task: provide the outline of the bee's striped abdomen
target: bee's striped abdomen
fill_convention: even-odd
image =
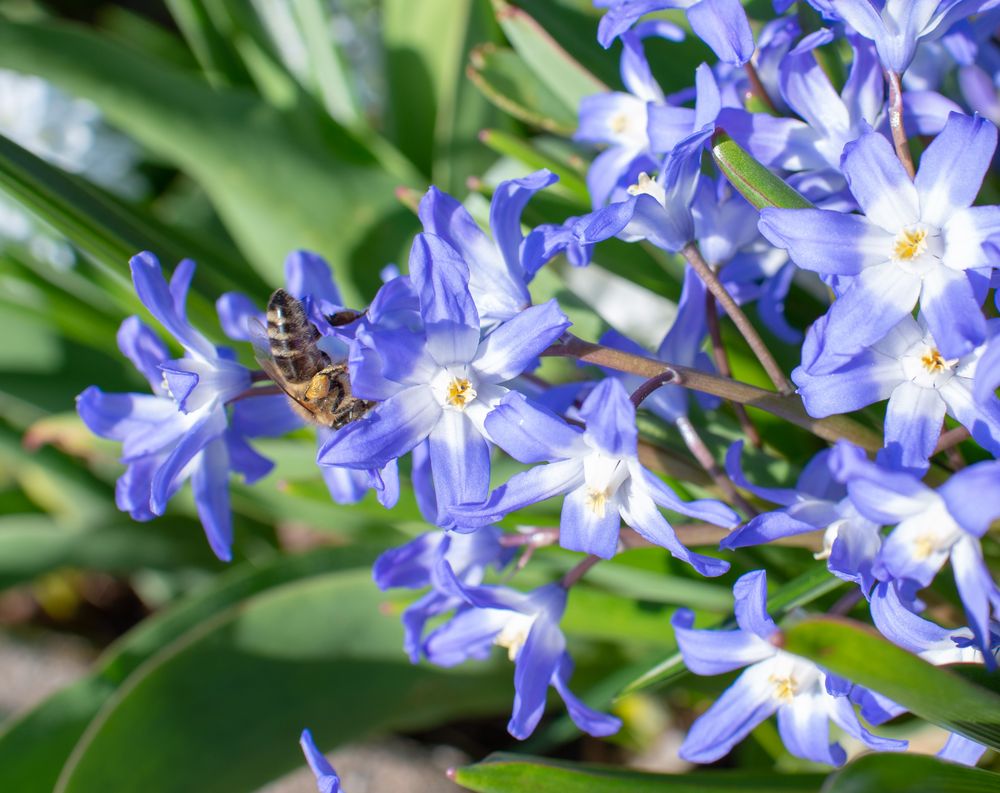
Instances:
[[[281,288],[273,293],[268,304],[267,317],[267,334],[271,353],[280,372],[291,383],[305,383],[310,381],[315,374],[330,364],[330,358],[316,345],[321,335],[308,318],[300,302]]]

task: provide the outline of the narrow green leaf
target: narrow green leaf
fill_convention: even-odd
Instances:
[[[251,790],[301,764],[296,737],[308,725],[324,748],[386,730],[418,730],[460,716],[480,716],[505,711],[511,706],[509,665],[476,664],[449,671],[410,664],[401,649],[402,631],[398,619],[383,612],[384,595],[372,584],[369,567],[331,573],[273,588],[203,622],[135,670],[92,721],[64,767],[55,789],[61,793],[81,793],[116,788],[178,793],[210,787],[219,793]]]
[[[520,56],[508,48],[485,44],[476,48],[471,52],[467,74],[469,78],[492,103],[505,112],[529,124],[544,130],[565,136],[571,135],[576,127],[576,115],[543,83],[535,75]]]
[[[712,153],[716,163],[736,189],[757,209],[768,207],[791,208],[809,208],[813,206],[807,199],[775,175],[721,130],[713,139]]]
[[[821,774],[778,775],[772,772],[704,772],[670,775],[631,771],[618,767],[602,766],[498,753],[477,764],[456,768],[452,779],[467,789],[483,793],[604,793],[611,791],[618,793],[751,793],[817,793],[824,778]]]
[[[496,17],[512,45],[539,79],[570,108],[575,112],[584,97],[609,91],[609,87],[581,65],[543,28],[527,13],[503,0],[492,0]]]
[[[216,614],[255,594],[291,581],[366,563],[371,560],[371,554],[341,549],[322,549],[299,556],[280,558],[269,564],[243,564],[225,572],[208,587],[144,621],[107,649],[88,676],[48,698],[33,710],[6,724],[0,734],[0,789],[28,793],[51,793],[61,768],[88,725],[120,685],[143,663],[153,655]]]
[[[480,140],[493,151],[518,161],[528,168],[535,170],[547,168],[560,176],[558,183],[549,188],[555,195],[560,193],[585,206],[589,206],[589,193],[583,179],[566,164],[539,150],[529,142],[515,135],[500,130],[486,129],[480,133]]]
[[[822,793],[909,793],[992,793],[1000,789],[1000,775],[980,769],[953,764],[931,756],[912,754],[883,753],[864,755],[830,776],[822,789]]]
[[[154,251],[169,268],[185,257],[197,258],[204,266],[198,280],[218,292],[235,288],[240,283],[244,289],[256,287],[257,281],[242,265],[223,256],[214,247],[207,247],[184,234],[165,226],[147,214],[116,200],[74,175],[64,172],[0,135],[0,187],[94,259],[109,278],[106,288],[113,288],[117,304],[127,310],[136,310],[140,304],[132,289],[127,264],[130,257],[142,250]],[[196,322],[216,317],[212,305],[196,294],[192,294],[189,310]],[[239,282],[233,277],[238,271],[241,275]]]
[[[292,250],[307,247],[327,257],[336,269],[345,300],[351,305],[363,302],[353,274],[375,284],[378,268],[372,266],[372,247],[396,238],[396,231],[386,226],[386,214],[398,209],[393,192],[399,181],[410,180],[412,173],[384,173],[366,141],[325,118],[290,117],[243,91],[215,90],[195,77],[75,26],[0,22],[0,66],[28,70],[54,82],[71,93],[91,99],[106,113],[110,121],[199,180],[249,261],[272,284],[282,281],[284,257]]]
[[[203,0],[166,0],[167,6],[174,20],[209,80],[213,85],[249,86],[251,82],[249,75],[232,46],[230,41],[218,28]]]
[[[843,582],[830,574],[825,564],[818,564],[780,588],[768,599],[768,611],[775,620],[779,620],[791,610],[807,604],[841,586]],[[652,687],[661,687],[671,684],[688,673],[681,654],[677,652],[669,656],[623,688],[618,696],[622,696]],[[718,629],[725,629],[735,624],[734,619],[730,617],[717,625]]]
[[[886,640],[871,627],[846,619],[826,617],[809,619],[785,631],[783,647],[789,652],[809,658],[831,672],[885,696],[926,720],[963,735],[974,741],[1000,749],[1000,696],[967,680],[946,668],[936,667]]]

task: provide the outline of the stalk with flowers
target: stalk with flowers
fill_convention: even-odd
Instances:
[[[467,27],[443,4],[383,7],[389,96],[400,21],[435,15],[463,35],[488,21],[495,40],[471,52],[467,78],[437,105],[426,129],[461,128],[462,111],[492,122],[467,189],[455,175],[472,160],[455,149],[433,164],[399,126],[405,100],[384,112],[353,82],[347,49],[334,70],[300,16],[257,18],[271,78],[240,49],[209,59],[225,80],[166,99],[147,95],[146,65],[109,90],[107,64],[75,78],[57,58],[42,73],[104,103],[111,120],[200,180],[228,234],[221,246],[194,232],[209,261],[166,261],[177,245],[133,252],[117,345],[153,393],[85,387],[75,408],[90,433],[119,445],[114,505],[152,533],[178,509],[199,521],[215,558],[240,568],[183,597],[107,652],[112,687],[76,722],[55,704],[40,707],[72,733],[71,753],[50,746],[58,790],[89,790],[109,753],[128,745],[144,756],[133,782],[147,790],[197,789],[204,775],[161,776],[196,739],[160,742],[155,730],[186,729],[192,712],[207,714],[193,736],[223,732],[218,757],[195,764],[220,791],[262,784],[291,767],[296,734],[321,791],[341,790],[341,779],[320,750],[380,731],[419,731],[502,712],[511,741],[480,747],[448,776],[469,790],[668,790],[674,785],[746,789],[877,790],[889,778],[899,790],[987,788],[996,784],[1000,591],[995,580],[1000,496],[1000,209],[994,204],[1000,10],[993,1],[816,0],[747,5],[731,0],[559,0],[551,10],[501,1],[464,4]],[[262,322],[278,337],[267,295],[279,287],[300,303],[312,329],[307,343],[348,368],[351,396],[367,406],[345,426],[310,428],[247,342]],[[0,187],[23,192],[86,256],[74,277],[121,286],[120,248],[147,238],[148,217],[99,194],[40,190],[49,166],[16,148],[0,162]],[[94,33],[0,17],[0,66],[23,66],[56,42],[72,55],[97,52]],[[182,121],[176,139],[149,125],[159,111],[206,108],[213,95],[227,108],[206,126],[241,143],[228,149]],[[655,741],[636,712],[653,708],[678,743],[646,774],[622,767]],[[313,136],[282,101],[294,87],[321,135]],[[31,716],[0,737],[0,759],[32,732]],[[316,222],[315,199],[330,196],[342,234]],[[94,477],[107,476],[104,444],[83,455]],[[252,106],[262,118],[236,130],[230,110]],[[294,554],[289,530],[307,527],[313,546]],[[304,237],[280,267],[272,252],[296,233]],[[587,764],[599,739],[618,768]],[[539,758],[573,739],[574,762]],[[283,175],[251,155],[273,144]],[[329,163],[336,198],[309,162]],[[380,192],[394,184],[405,208],[387,207]],[[31,431],[66,446],[43,418]],[[250,751],[260,754],[236,773],[225,766]],[[246,729],[258,703],[266,728]],[[301,174],[302,196],[288,189],[289,174]],[[190,79],[165,71],[164,87]],[[181,696],[195,668],[206,674]]]

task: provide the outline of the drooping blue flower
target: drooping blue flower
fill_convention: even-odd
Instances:
[[[480,319],[469,288],[469,269],[463,257],[443,239],[423,232],[414,239],[409,266],[412,286],[418,296],[423,329],[391,328],[373,336],[373,345],[358,348],[358,356],[369,359],[369,366],[362,361],[354,371],[352,383],[356,397],[381,401],[362,419],[333,434],[318,454],[319,463],[365,469],[380,468],[427,439],[439,521],[448,521],[447,508],[460,503],[483,501],[489,490],[489,435],[484,425],[487,414],[509,390],[503,385],[525,370],[570,324],[554,301],[525,309],[481,338]]]
[[[316,746],[310,730],[304,729],[300,738],[300,744],[309,766],[315,776],[319,793],[342,793],[339,777],[332,766],[323,754]]]
[[[846,753],[840,745],[829,741],[829,721],[833,722],[851,736],[875,749],[889,751],[906,749],[906,742],[875,736],[862,727],[850,702],[840,691],[840,683],[811,661],[779,649],[768,640],[778,630],[766,609],[766,572],[761,570],[743,575],[734,586],[735,614],[739,629],[723,631],[693,629],[694,614],[681,608],[672,619],[675,635],[686,665],[694,674],[713,675],[748,667],[710,708],[692,726],[679,751],[681,757],[692,762],[707,763],[722,758],[755,727],[773,714],[777,713],[779,732],[788,751],[801,758],[837,766],[845,761]]]
[[[616,733],[621,727],[620,719],[592,710],[577,698],[568,687],[573,667],[559,623],[566,606],[568,592],[559,583],[550,584],[526,593],[499,586],[465,586],[454,575],[446,561],[440,565],[439,577],[442,582],[450,582],[451,591],[469,604],[458,611],[452,619],[432,632],[425,643],[426,656],[433,663],[443,666],[452,666],[470,659],[486,659],[494,645],[504,646],[515,665],[514,683],[515,697],[508,732],[523,741],[534,731],[544,711],[547,689],[553,685],[565,703],[571,719],[583,731],[595,736],[606,736]]]
[[[994,519],[1000,516],[1000,461],[978,463],[955,473],[938,490],[930,489],[911,474],[888,470],[868,461],[862,450],[844,441],[839,441],[833,449],[831,467],[837,479],[847,485],[849,496],[860,513],[881,525],[896,525],[895,529],[884,539],[872,571],[879,581],[899,580],[917,589],[928,586],[945,563],[950,560],[955,582],[978,647],[987,652],[990,645],[990,617],[1000,612],[1000,592],[983,558],[980,539]]]
[[[250,371],[236,362],[228,350],[216,347],[187,321],[185,303],[195,263],[187,259],[178,265],[168,286],[155,255],[145,252],[130,260],[135,287],[142,303],[184,349],[184,357],[172,360],[160,339],[135,316],[124,320],[117,336],[120,350],[148,380],[154,394],[107,394],[92,386],[79,395],[76,406],[82,419],[95,434],[121,442],[126,470],[116,485],[116,504],[138,521],[162,515],[169,500],[187,479],[191,481],[198,513],[213,551],[221,560],[231,560],[232,520],[229,503],[229,471],[240,472],[249,483],[268,473],[272,464],[253,450],[245,439],[256,434],[244,403],[235,404],[231,423],[227,406],[251,386]]]
[[[807,411],[815,418],[851,412],[888,398],[885,426],[885,448],[880,457],[889,467],[925,472],[939,438],[945,413],[952,416],[970,431],[979,444],[996,455],[1000,454],[1000,401],[996,397],[977,403],[973,396],[974,380],[983,349],[982,344],[960,358],[947,359],[942,355],[924,324],[907,315],[882,339],[856,355],[847,357],[834,371],[813,375],[806,365],[798,367],[792,374]],[[830,338],[827,323],[817,322],[809,333],[819,337],[818,345],[836,345],[836,338]]]
[[[342,328],[333,326],[327,318],[345,309],[329,265],[320,255],[307,251],[295,251],[285,259],[285,291],[303,302],[307,315],[322,336],[317,345],[335,361],[348,358],[348,344],[358,327],[358,322]],[[357,470],[339,466],[322,465],[320,470],[333,500],[340,504],[356,504],[373,488],[382,506],[391,508],[397,504],[399,493],[398,467],[393,459],[381,469]],[[255,397],[243,410],[241,426],[247,434],[254,436],[281,436],[301,426],[304,422],[289,406],[286,396]],[[221,295],[216,304],[222,327],[227,336],[238,341],[252,341],[251,326],[254,322],[266,325],[265,313],[259,310],[252,299],[241,293],[231,292]],[[316,426],[317,446],[321,447],[337,431],[326,427]]]
[[[918,42],[939,38],[948,32],[954,23],[995,4],[995,0],[889,0],[876,4],[869,0],[826,0],[823,4],[860,34],[875,43],[883,68],[902,75],[912,62]]]
[[[872,568],[881,545],[880,525],[862,516],[847,496],[847,488],[831,477],[829,449],[819,452],[804,468],[794,489],[760,487],[750,483],[743,474],[740,463],[743,442],[739,441],[731,446],[726,457],[726,469],[734,483],[761,498],[785,506],[780,510],[760,514],[722,540],[719,547],[732,549],[768,543],[780,538],[823,530],[823,550],[815,558],[826,559],[829,571],[843,580],[857,583],[867,598],[874,582]]]
[[[481,584],[488,567],[503,568],[513,556],[514,549],[504,547],[500,542],[502,530],[488,526],[471,533],[460,533],[440,531],[426,533],[400,547],[389,549],[380,555],[373,566],[373,577],[380,589],[398,588],[419,589],[431,587],[430,591],[412,604],[403,612],[404,648],[413,663],[418,663],[423,651],[423,635],[427,621],[462,605],[466,602],[455,593],[449,582],[440,582],[439,575],[441,561],[446,561],[457,579],[467,586],[475,586]]]
[[[884,337],[918,302],[938,346],[946,358],[962,357],[985,339],[986,323],[967,271],[991,266],[983,244],[1000,229],[1000,206],[972,206],[996,145],[997,128],[983,119],[952,114],[943,130],[924,152],[915,181],[911,181],[886,138],[870,131],[845,149],[842,167],[852,193],[865,215],[844,214],[825,210],[764,208],[761,213],[760,230],[774,244],[785,249],[799,266],[826,276],[855,276],[828,312],[827,334],[844,354],[856,352]]]
[[[739,518],[728,506],[713,500],[682,502],[670,488],[638,462],[635,409],[620,381],[611,377],[598,384],[582,403],[579,414],[586,423],[585,431],[571,426],[555,415],[532,404],[515,391],[505,397],[486,420],[486,428],[495,443],[522,463],[549,463],[515,475],[504,485],[496,489],[484,503],[470,502],[451,510],[458,523],[471,525],[491,523],[520,508],[565,493],[560,524],[560,544],[565,548],[610,558],[615,554],[622,520],[652,543],[665,547],[675,557],[690,564],[703,575],[717,576],[729,569],[726,562],[692,552],[681,543],[657,506],[727,528],[737,525]]]

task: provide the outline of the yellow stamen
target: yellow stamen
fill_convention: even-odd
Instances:
[[[957,364],[959,359],[944,359],[941,353],[935,348],[928,348],[924,355],[920,359],[921,363],[928,373],[933,374],[937,374],[951,369]]]
[[[915,229],[913,230],[904,230],[897,235],[894,245],[893,252],[894,258],[899,261],[909,261],[917,258],[925,253],[927,249],[927,229]]]
[[[934,553],[937,548],[937,544],[932,536],[922,536],[915,541],[913,547],[913,559],[920,561],[926,559]]]
[[[627,191],[629,195],[650,194],[653,181],[647,173],[641,172],[638,177],[637,183],[628,187]]]
[[[585,500],[585,506],[599,518],[604,518],[606,513],[606,508],[610,495],[608,489],[598,490],[589,487]]]
[[[786,676],[771,675],[768,680],[775,685],[774,696],[778,699],[787,703],[793,700],[798,690],[798,681],[790,675]]]
[[[629,117],[624,113],[619,113],[611,118],[609,125],[613,133],[620,134],[624,132],[629,127]]]
[[[527,638],[534,621],[531,616],[518,614],[512,617],[504,626],[494,639],[494,644],[506,648],[508,652],[509,661],[515,661]]]
[[[470,382],[467,378],[455,378],[448,386],[446,399],[449,404],[457,408],[462,409],[477,397],[477,392]]]

